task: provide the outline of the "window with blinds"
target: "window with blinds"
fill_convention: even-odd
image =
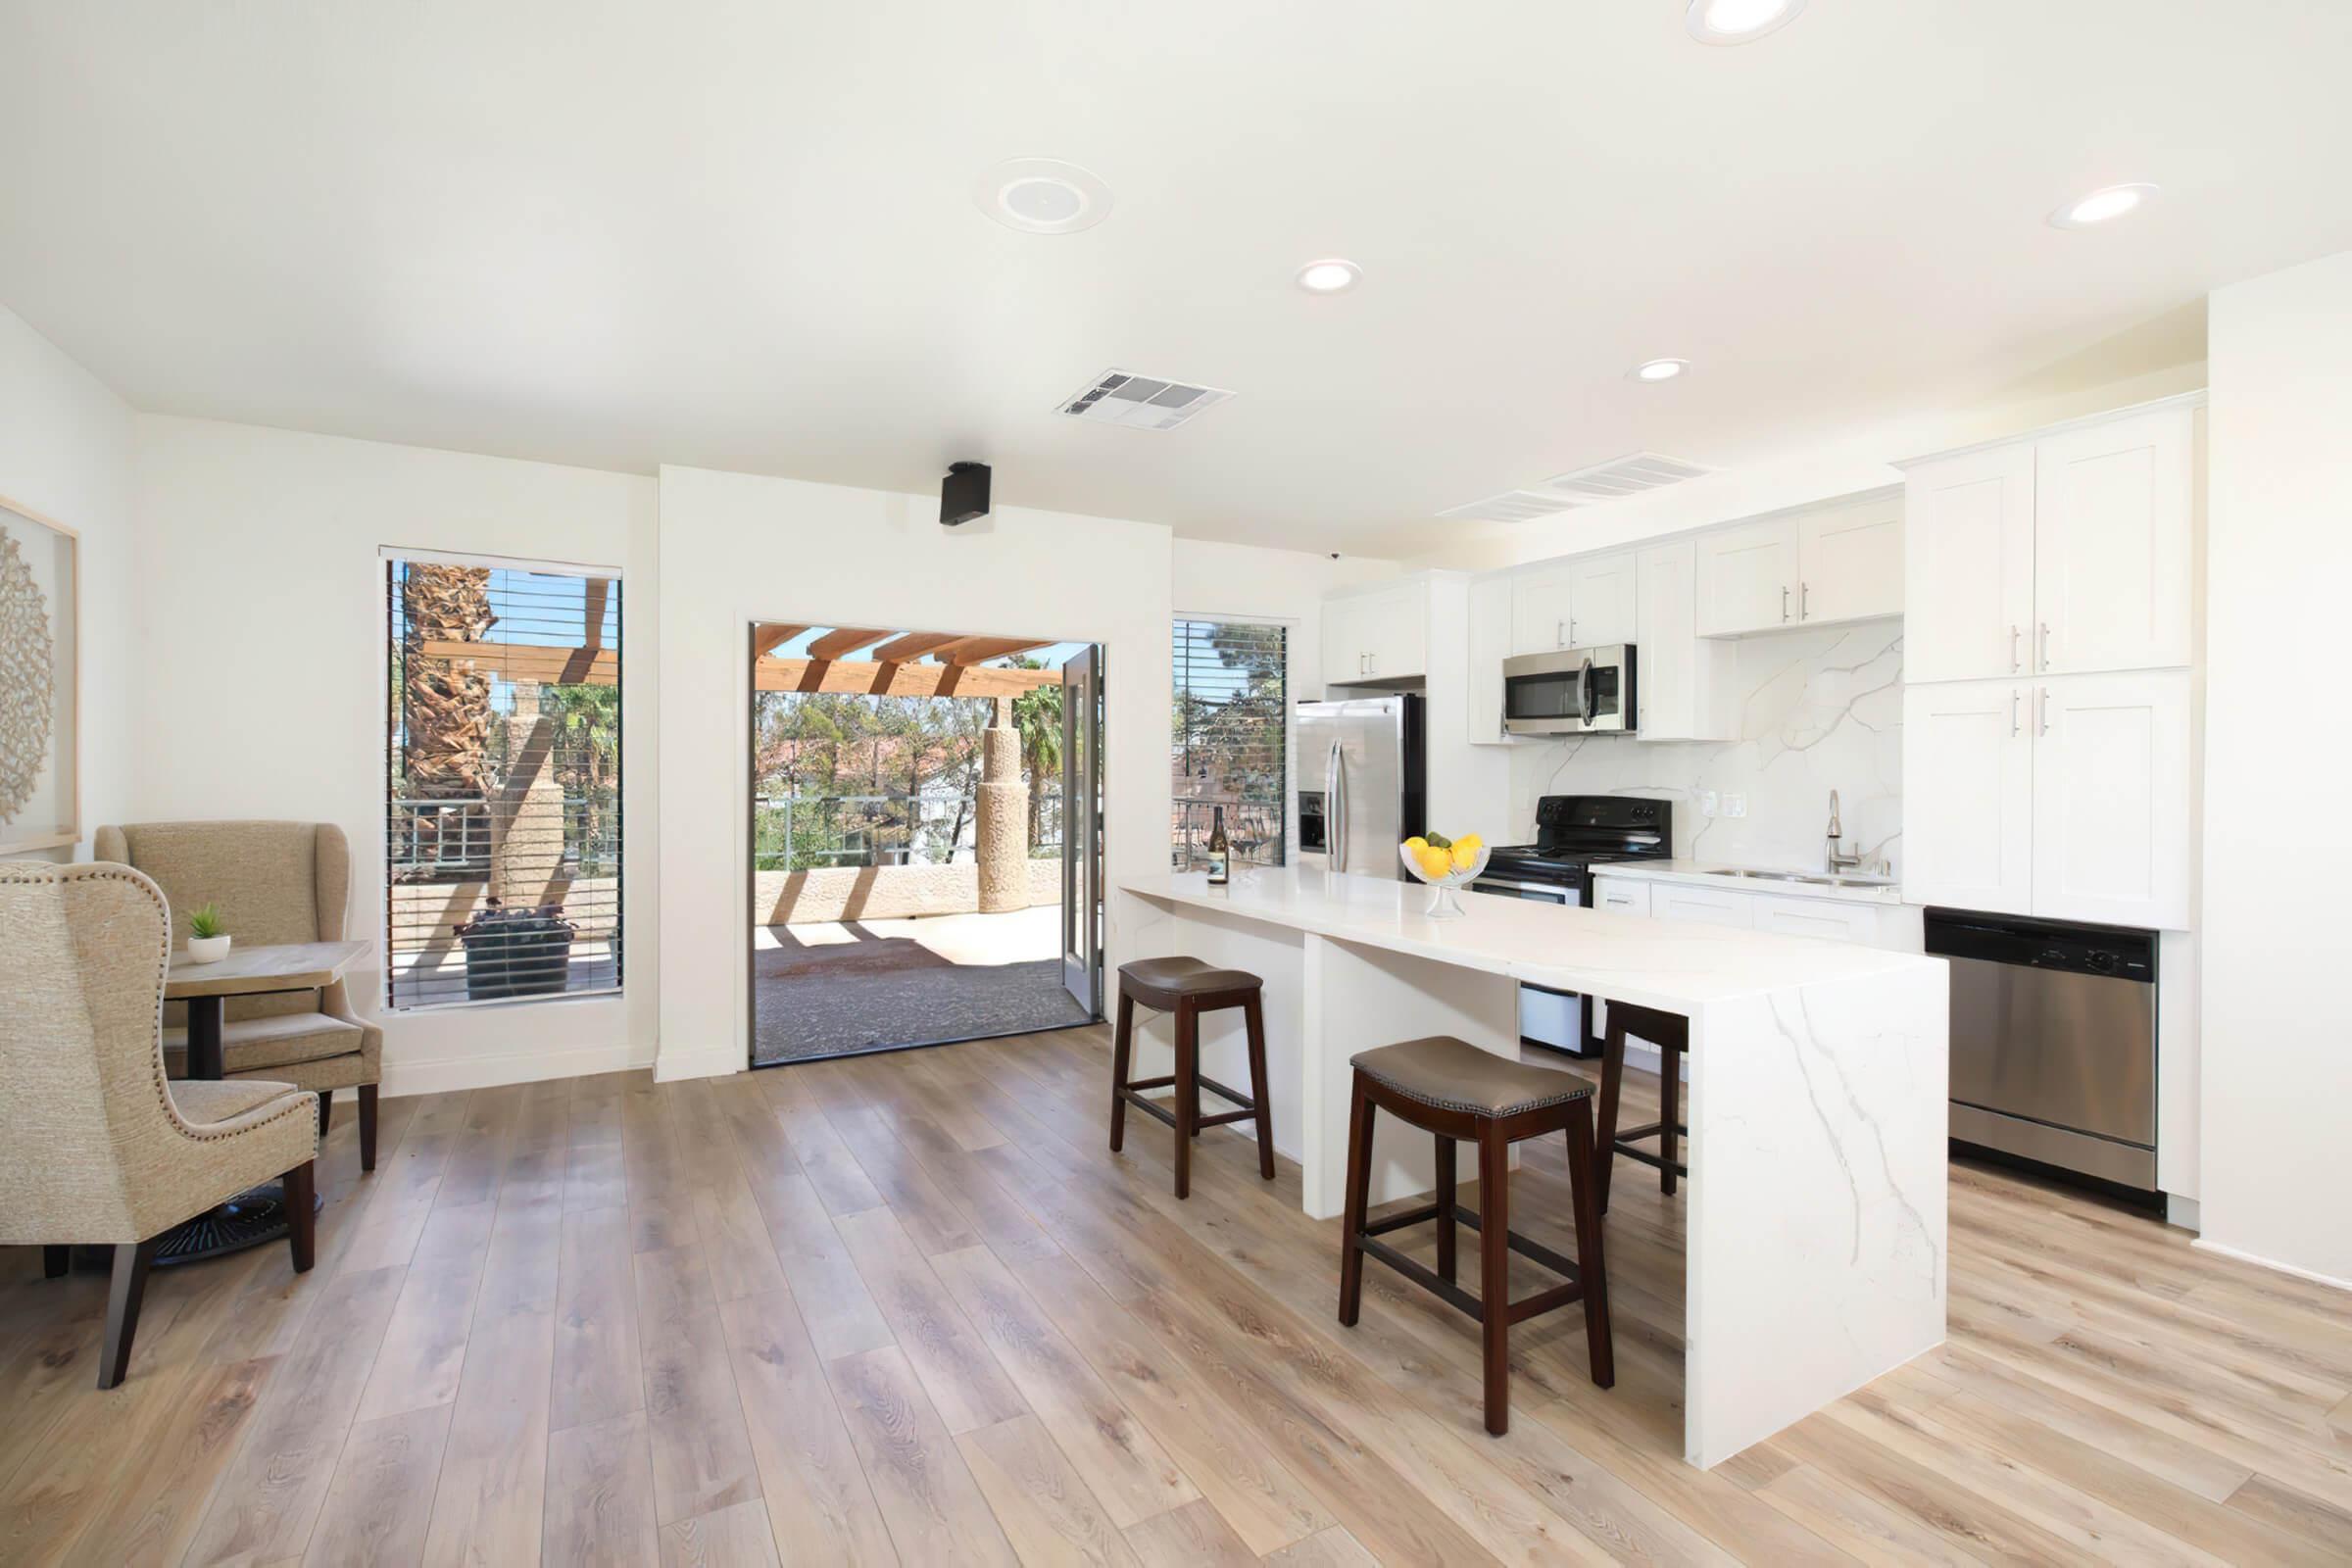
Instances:
[[[621,756],[622,585],[619,577],[544,566],[427,557],[387,559],[386,1004],[404,1009],[619,991],[623,976]]]
[[[1240,863],[1282,864],[1285,858],[1286,803],[1287,631],[1282,625],[1178,619],[1173,636],[1174,701],[1172,752],[1172,863],[1179,870],[1203,867],[1216,808],[1222,806],[1233,858]]]

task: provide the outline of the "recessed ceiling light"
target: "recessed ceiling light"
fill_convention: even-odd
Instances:
[[[1696,40],[1713,45],[1731,45],[1753,41],[1785,25],[1801,11],[1806,0],[1690,0],[1686,13],[1686,28]]]
[[[1076,165],[1054,159],[1021,158],[999,163],[983,172],[973,186],[973,199],[983,213],[1006,226],[1032,233],[1069,233],[1089,228],[1107,217],[1113,203],[1109,189],[1096,174]]]
[[[1681,376],[1689,368],[1689,362],[1681,359],[1662,358],[1645,362],[1627,372],[1630,379],[1647,383],[1663,382]]]
[[[1344,291],[1354,286],[1361,276],[1361,270],[1354,263],[1342,259],[1327,259],[1309,263],[1300,270],[1297,276],[1298,285],[1310,293],[1326,294]]]
[[[2054,227],[2079,228],[2096,225],[2133,211],[2158,190],[2154,184],[2140,182],[2121,184],[2101,189],[2064,205],[2049,215],[2048,220]]]

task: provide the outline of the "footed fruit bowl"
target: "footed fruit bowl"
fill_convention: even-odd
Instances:
[[[1423,863],[1413,845],[1409,842],[1398,845],[1399,859],[1410,876],[1432,888],[1425,916],[1435,919],[1461,917],[1465,912],[1454,892],[1475,880],[1486,869],[1491,852],[1483,843],[1476,847],[1467,865],[1449,858],[1449,868],[1442,875]]]

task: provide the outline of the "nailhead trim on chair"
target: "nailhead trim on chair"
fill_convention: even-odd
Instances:
[[[1499,1117],[1570,1102],[1590,1097],[1593,1091],[1590,1084],[1566,1074],[1558,1075],[1572,1085],[1565,1092],[1497,1108],[1486,1104],[1440,1098],[1415,1092],[1374,1069],[1361,1067],[1357,1062],[1359,1070],[1391,1092],[1408,1100],[1442,1109],[1476,1115]]]

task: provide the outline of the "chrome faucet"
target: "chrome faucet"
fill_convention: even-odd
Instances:
[[[1831,873],[1859,867],[1863,861],[1863,855],[1858,851],[1849,853],[1839,847],[1843,836],[1841,824],[1838,792],[1834,788],[1830,793],[1830,805],[1826,838],[1826,857],[1827,868]]]

